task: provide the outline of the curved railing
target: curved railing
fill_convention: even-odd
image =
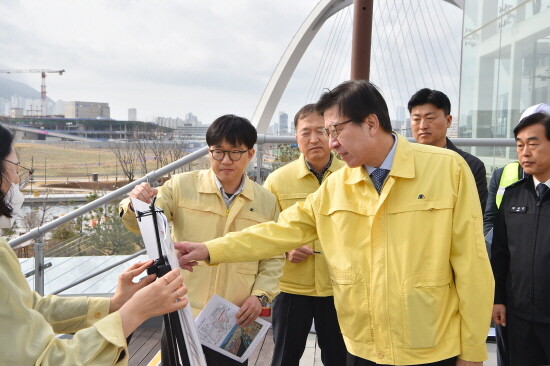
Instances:
[[[105,195],[65,215],[32,230],[25,234],[8,242],[12,248],[34,239],[35,266],[34,275],[34,290],[40,293],[44,294],[44,272],[47,267],[44,263],[44,247],[43,236],[48,232],[120,197],[128,193],[138,184],[145,182],[155,182],[160,178],[208,154],[208,148],[204,147],[170,164],[151,172],[129,184]],[[514,139],[504,138],[454,138],[453,143],[458,146],[493,147],[511,147],[516,145]],[[256,157],[257,162],[256,166],[257,172],[255,177],[261,177],[260,170],[263,164],[263,144],[281,144],[296,143],[294,136],[278,136],[258,135],[258,141]],[[145,253],[144,249],[116,263],[92,273],[81,279],[53,292],[57,294],[107,271],[140,255]]]

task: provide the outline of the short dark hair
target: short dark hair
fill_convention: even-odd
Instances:
[[[443,110],[445,116],[449,115],[451,111],[451,104],[449,99],[446,94],[440,91],[427,88],[423,88],[416,92],[410,99],[408,103],[408,109],[411,114],[412,109],[417,106],[426,104],[430,104],[434,105],[438,109]]]
[[[9,130],[2,126],[0,126],[0,186],[2,185],[5,178],[6,172],[6,167],[5,169],[6,162],[4,161],[7,157],[12,151],[13,147],[13,134]],[[12,207],[5,201],[5,193],[0,190],[0,216],[5,216],[11,218],[12,211]]]
[[[248,119],[230,114],[217,118],[212,124],[211,124],[206,133],[206,139],[208,146],[220,145],[224,140],[228,143],[235,146],[237,145],[244,144],[248,149],[252,149],[257,140],[257,132],[255,128]]]
[[[298,124],[299,120],[300,120],[308,116],[313,113],[318,114],[317,110],[315,108],[315,104],[308,104],[304,106],[296,113],[296,114],[294,118],[294,128],[296,131]]]
[[[333,89],[323,93],[315,106],[316,109],[322,116],[327,109],[337,105],[340,114],[349,118],[356,124],[361,125],[366,117],[371,114],[375,114],[377,117],[383,130],[389,133],[392,131],[387,105],[384,99],[376,86],[367,80],[351,80],[342,83]]]
[[[523,129],[529,126],[540,123],[545,127],[546,137],[550,141],[550,116],[544,113],[540,113],[535,113],[522,119],[514,129],[513,132],[515,137],[517,138],[518,133]]]

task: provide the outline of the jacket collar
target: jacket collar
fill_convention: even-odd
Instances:
[[[216,176],[211,168],[210,169],[202,171],[199,176],[198,189],[198,193],[221,194],[221,193],[217,187],[215,180]],[[244,177],[245,181],[243,191],[239,194],[244,197],[250,200],[254,200],[254,190],[251,181],[245,173]]]
[[[402,136],[397,133],[397,145],[391,169],[389,173],[389,177],[410,178],[415,178],[415,164],[414,160],[413,147],[412,143]],[[347,184],[355,184],[363,180],[371,180],[364,166],[359,166],[361,167],[352,168],[350,173],[345,182]]]
[[[453,151],[457,152],[459,150],[449,138],[447,136],[446,141],[446,148]]]

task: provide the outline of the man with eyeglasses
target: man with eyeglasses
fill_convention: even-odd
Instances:
[[[298,366],[305,348],[308,334],[314,321],[323,364],[327,366],[340,366],[345,363],[346,350],[338,323],[334,303],[332,286],[325,259],[318,241],[304,242],[302,246],[287,252],[283,275],[280,280],[281,292],[274,300],[272,318],[273,326],[274,348],[271,366]],[[345,165],[330,152],[328,142],[323,133],[324,121],[322,116],[316,112],[314,104],[308,104],[298,111],[294,119],[296,138],[301,155],[298,159],[278,169],[269,175],[263,186],[276,195],[281,211],[299,202],[303,202],[308,195],[317,190],[322,182],[328,178],[331,174]]]
[[[147,183],[140,184],[130,193],[130,197],[149,203],[152,197],[157,196],[156,205],[162,209],[169,221],[173,223],[173,239],[177,241],[186,240],[203,241],[220,237],[229,232],[238,231],[255,224],[278,219],[279,209],[274,195],[248,178],[245,173],[246,167],[253,157],[257,134],[255,128],[247,119],[231,115],[225,115],[215,120],[207,130],[206,139],[209,149],[210,169],[177,174],[156,190]],[[240,307],[236,322],[245,328],[260,316],[262,309],[279,293],[279,280],[284,262],[284,255],[279,255],[267,259],[247,261],[239,263],[210,266],[201,261],[192,273],[184,271],[184,282],[188,288],[189,302],[196,317],[215,293]],[[132,231],[140,233],[128,198],[121,202],[121,216],[126,227]],[[208,365],[243,365],[223,355],[203,347]],[[162,365],[176,365],[175,360],[170,360],[163,345]],[[263,247],[262,240],[253,245]]]
[[[303,204],[294,205],[282,212],[277,223],[264,223],[204,243],[184,242],[175,244],[182,268],[191,268],[196,260],[209,260],[211,264],[257,259],[299,247],[304,242],[319,240],[329,269],[339,323],[348,353],[346,366],[384,365],[480,366],[487,357],[486,341],[491,317],[494,282],[483,237],[481,208],[478,201],[475,181],[467,164],[456,152],[431,146],[411,143],[392,130],[386,103],[377,88],[366,80],[344,82],[321,96],[315,107],[323,115],[330,145],[348,165],[332,174],[317,191],[309,195]],[[253,245],[258,241],[265,243],[260,250]]]

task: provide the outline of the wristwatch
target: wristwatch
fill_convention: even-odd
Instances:
[[[269,302],[269,298],[265,295],[258,295],[260,296],[256,296],[259,300],[261,304],[262,307],[267,307],[267,306]]]

